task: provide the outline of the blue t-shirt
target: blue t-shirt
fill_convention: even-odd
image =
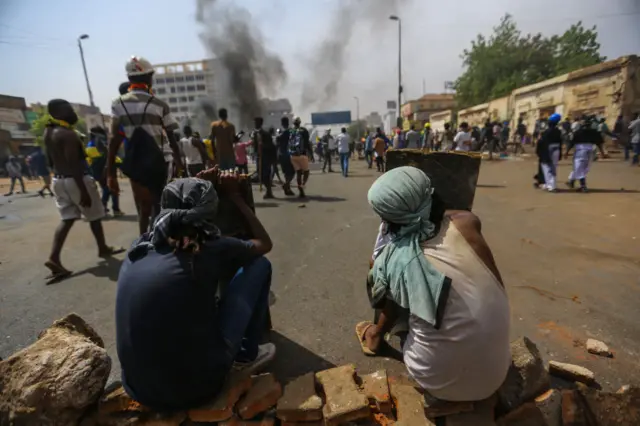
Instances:
[[[116,339],[118,356],[121,364],[123,386],[133,398],[143,404],[159,410],[182,410],[206,403],[220,390],[234,361],[220,331],[217,304],[218,282],[232,279],[238,269],[255,258],[251,250],[253,243],[233,238],[223,237],[206,243],[196,255],[183,252],[174,252],[170,246],[130,251],[123,263],[119,274],[116,301]]]

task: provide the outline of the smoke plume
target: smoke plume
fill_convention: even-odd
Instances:
[[[389,27],[389,16],[397,13],[401,5],[408,3],[411,0],[342,0],[332,19],[328,30],[322,34],[322,41],[316,48],[311,61],[307,61],[308,72],[303,85],[302,100],[302,109],[308,109],[309,107],[324,108],[331,106],[337,95],[339,84],[348,66],[347,50],[355,29],[359,25],[369,25],[372,40],[384,33],[380,28]]]
[[[261,100],[264,95],[276,95],[275,91],[286,81],[287,75],[282,60],[276,55],[265,48],[262,36],[249,11],[242,7],[220,0],[197,0],[196,21],[202,25],[203,31],[200,36],[206,47],[214,58],[217,88],[227,90],[218,95],[216,101],[206,100],[202,106],[202,110],[215,110],[215,104],[229,109],[231,117],[236,117],[241,128],[250,128],[255,117],[263,114]]]

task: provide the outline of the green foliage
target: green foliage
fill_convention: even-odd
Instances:
[[[465,71],[455,83],[458,107],[463,108],[483,103],[496,98],[507,95],[516,88],[536,83],[555,76],[604,61],[606,58],[599,55],[600,45],[597,41],[597,28],[585,29],[580,21],[573,25],[563,34],[545,37],[540,34],[530,35],[522,35],[512,17],[508,14],[503,17],[491,36],[487,38],[480,34],[471,43],[471,48],[463,51],[462,58]]]
[[[367,128],[367,122],[363,120],[359,120],[351,123],[347,129],[347,132],[350,137],[352,141],[357,142],[358,132],[359,128],[359,134],[361,138],[365,135]]]
[[[36,111],[37,117],[33,122],[30,129],[31,132],[35,137],[36,144],[41,147],[44,147],[44,142],[43,137],[46,126],[49,121],[50,116],[44,108],[42,108]],[[87,134],[87,130],[85,121],[80,117],[75,127],[76,130],[83,134]]]

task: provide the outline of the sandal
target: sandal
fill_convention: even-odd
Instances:
[[[107,258],[112,256],[118,254],[122,253],[126,251],[126,249],[122,247],[108,247],[108,251],[107,252],[99,253],[98,257],[103,258]]]
[[[47,280],[47,285],[60,281],[71,276],[72,272],[68,270],[61,265],[50,261],[45,262],[45,266],[51,270],[51,274],[45,277],[45,280]]]
[[[361,346],[362,352],[367,356],[375,356],[378,354],[371,350],[367,345],[365,339],[365,333],[370,327],[376,325],[369,321],[364,321],[357,324],[355,329],[358,340]]]

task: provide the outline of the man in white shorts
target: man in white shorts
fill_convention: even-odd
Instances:
[[[62,219],[55,232],[53,246],[49,259],[44,265],[51,270],[50,280],[63,279],[72,273],[61,265],[60,255],[63,245],[74,222],[84,216],[89,223],[98,246],[98,256],[107,257],[125,250],[106,246],[101,220],[105,214],[95,180],[89,175],[85,157],[84,147],[73,127],[78,120],[76,113],[67,101],[60,99],[54,99],[48,103],[48,111],[52,118],[48,124],[44,134],[44,141],[49,162],[54,174],[53,185],[53,191],[56,198],[56,204]]]

